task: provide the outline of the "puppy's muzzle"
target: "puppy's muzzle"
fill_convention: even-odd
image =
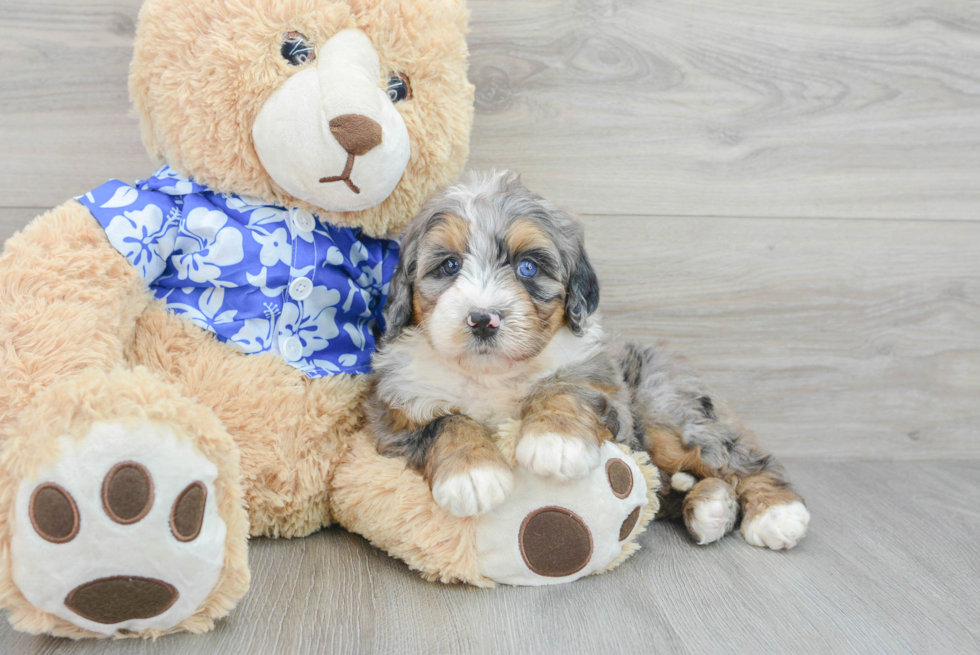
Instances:
[[[467,323],[473,335],[481,339],[485,340],[494,336],[501,323],[501,319],[498,313],[482,310],[472,310],[467,317]]]

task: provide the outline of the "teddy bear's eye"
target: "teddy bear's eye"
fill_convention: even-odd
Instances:
[[[302,66],[311,63],[316,59],[316,55],[314,47],[303,35],[297,32],[290,32],[285,35],[280,50],[282,56],[291,66]]]
[[[387,92],[391,102],[395,103],[411,99],[412,93],[408,77],[402,73],[391,73],[387,85]]]

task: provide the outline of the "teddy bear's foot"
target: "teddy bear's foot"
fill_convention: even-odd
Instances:
[[[25,598],[36,607],[89,631],[110,635],[119,630],[169,630],[195,613],[217,584],[224,565],[226,524],[218,512],[215,489],[218,468],[165,424],[147,421],[138,423],[96,422],[82,439],[58,438],[59,456],[34,477],[20,482],[16,500],[16,525],[11,540],[12,578]]]
[[[600,460],[587,478],[559,481],[552,477],[543,477],[523,467],[516,468],[514,493],[507,502],[490,513],[481,515],[476,522],[477,554],[481,574],[489,579],[515,585],[543,585],[571,581],[588,574],[606,570],[632,552],[635,546],[627,547],[633,537],[652,516],[657,507],[646,508],[654,496],[649,493],[648,478],[636,460],[612,442],[606,442],[599,451]]]

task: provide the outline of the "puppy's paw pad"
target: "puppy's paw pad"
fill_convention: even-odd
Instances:
[[[726,487],[720,485],[694,502],[685,511],[685,522],[690,533],[697,541],[698,545],[706,545],[718,541],[733,528],[738,515],[738,506]]]
[[[598,446],[579,438],[567,437],[552,433],[546,433],[541,435],[526,434],[522,437],[517,447],[516,458],[521,465],[539,475],[563,480],[583,478],[600,464],[600,455]]]
[[[513,490],[513,476],[510,470],[502,467],[475,467],[466,472],[449,476],[436,482],[432,488],[433,497],[438,505],[455,515],[461,517],[472,516],[488,512],[503,503]]]
[[[778,550],[794,548],[805,535],[810,519],[810,515],[803,503],[798,502],[770,507],[754,516],[750,520],[743,522],[741,530],[743,536],[747,542],[753,545]]]

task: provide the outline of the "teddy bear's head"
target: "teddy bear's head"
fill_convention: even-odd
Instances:
[[[383,236],[399,229],[416,214],[427,196],[460,173],[466,157],[473,110],[473,87],[467,80],[466,11],[462,0],[147,0],[141,11],[130,77],[130,91],[141,125],[143,140],[151,155],[216,191],[254,197],[272,204],[309,209],[335,225],[363,228],[370,236]]]

